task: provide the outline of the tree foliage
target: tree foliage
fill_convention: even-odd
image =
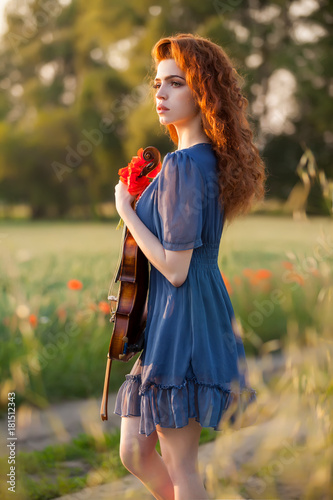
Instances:
[[[297,177],[296,166],[305,146],[312,150],[320,167],[329,179],[333,177],[331,158],[333,135],[330,131],[333,88],[331,54],[332,0],[315,0],[311,2],[276,0],[272,3],[261,0],[214,0],[207,2],[196,0],[125,0],[121,2],[72,0],[10,0],[6,11],[8,28],[2,39],[0,61],[0,201],[7,203],[30,203],[34,217],[65,217],[73,205],[89,205],[93,214],[96,203],[112,200],[118,169],[125,165],[141,146],[156,145],[164,155],[172,146],[167,136],[158,123],[151,96],[149,78],[153,73],[150,50],[160,37],[181,32],[198,33],[223,46],[244,79],[244,90],[249,102],[249,111],[256,140],[266,162],[269,173],[269,195],[286,199]],[[313,200],[313,210],[321,210],[322,204]]]

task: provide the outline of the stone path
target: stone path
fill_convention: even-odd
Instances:
[[[138,500],[154,500],[154,498],[146,489],[138,479],[131,475],[127,476],[114,482],[98,486],[85,489],[73,494],[60,497],[54,500]],[[200,446],[199,453],[199,464],[202,475],[204,475],[204,470],[209,463],[214,453],[215,443],[213,442]],[[244,498],[230,492],[227,498],[234,499],[240,499]]]
[[[113,410],[115,399],[115,394],[110,394],[108,405],[108,420],[103,422],[100,417],[100,399],[77,400],[56,404],[51,404],[47,409],[43,410],[33,409],[22,406],[18,409],[16,416],[16,431],[19,451],[25,451],[42,450],[48,445],[69,441],[81,432],[94,435],[109,431],[119,427],[121,418],[113,414]],[[6,419],[0,419],[0,432],[1,436],[7,436],[7,423]],[[8,452],[2,446],[1,448],[0,455]]]

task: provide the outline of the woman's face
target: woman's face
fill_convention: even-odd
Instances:
[[[180,127],[188,125],[194,117],[196,117],[201,110],[195,103],[191,89],[186,83],[185,74],[177,65],[174,59],[161,60],[158,65],[156,77],[154,83],[154,87],[156,90],[155,98],[156,104],[156,109],[159,116],[160,123],[164,125],[174,125]]]

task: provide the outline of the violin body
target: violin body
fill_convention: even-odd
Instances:
[[[109,347],[109,358],[120,360],[124,362],[129,361],[143,346],[142,339],[146,321],[144,317],[144,313],[148,289],[149,277],[148,260],[137,245],[131,233],[126,228],[126,234],[124,240],[124,245],[121,264],[117,276],[116,281],[120,281],[118,300],[118,306],[116,312],[111,315],[110,321],[114,322],[114,328]]]

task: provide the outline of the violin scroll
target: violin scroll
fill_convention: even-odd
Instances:
[[[138,178],[148,175],[156,166],[160,163],[161,157],[159,150],[155,147],[150,146],[150,147],[145,148],[143,152],[143,157],[146,161],[150,161],[149,162],[146,166],[142,168],[142,170],[138,176]]]

